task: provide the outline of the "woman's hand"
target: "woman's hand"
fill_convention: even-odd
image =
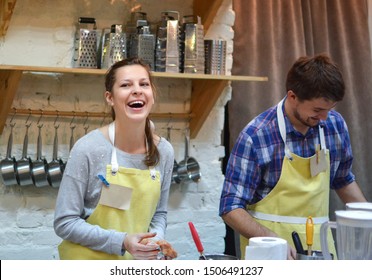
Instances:
[[[127,251],[132,255],[134,259],[141,260],[150,260],[157,259],[157,256],[159,252],[159,247],[160,246],[155,243],[150,242],[146,244],[142,244],[141,242],[143,239],[152,238],[157,234],[155,233],[143,233],[139,234],[127,234],[126,238],[124,240],[123,244],[123,248]]]

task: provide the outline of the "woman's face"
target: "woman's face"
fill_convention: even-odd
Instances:
[[[106,99],[109,105],[111,105],[115,111],[116,119],[121,118],[129,119],[133,121],[144,121],[149,114],[154,103],[154,96],[147,70],[142,65],[127,65],[116,70],[115,82],[112,89],[112,92],[106,92]]]

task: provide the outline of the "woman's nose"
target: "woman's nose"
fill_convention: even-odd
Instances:
[[[133,85],[133,89],[132,93],[135,94],[142,94],[142,90],[140,86],[141,85]]]

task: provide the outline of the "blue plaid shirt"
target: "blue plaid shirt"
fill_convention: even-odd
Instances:
[[[284,145],[279,130],[276,110],[277,106],[274,106],[261,114],[251,121],[241,132],[230,155],[226,171],[224,184],[221,196],[219,213],[220,211],[220,216],[237,208],[244,208],[248,205],[256,203],[265,197],[276,185],[281,173],[283,159],[285,154],[284,149]],[[324,121],[320,122],[324,129],[326,145],[330,152],[330,187],[333,189],[339,189],[353,182],[355,177],[351,170],[353,158],[349,135],[346,123],[343,118],[338,112],[331,110],[328,114],[328,118]],[[295,130],[284,112],[287,137],[286,141],[291,151],[297,155],[303,157],[310,157],[314,155],[317,144],[319,144],[319,130],[318,126],[309,129],[305,136]]]

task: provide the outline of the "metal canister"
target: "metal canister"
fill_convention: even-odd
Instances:
[[[98,42],[97,33],[97,29],[96,22],[95,18],[80,17],[78,23],[78,28],[75,35],[75,47],[73,61],[73,67],[80,68],[97,68],[97,40]]]
[[[179,12],[175,11],[165,11],[161,13],[161,20],[159,24],[158,23],[155,51],[155,71],[160,72],[180,72],[180,58],[179,35]]]
[[[180,34],[181,71],[181,72],[186,73],[205,73],[205,59],[204,36],[204,28],[199,17],[193,15],[183,16],[183,23]]]
[[[224,40],[204,40],[205,48],[205,74],[225,75],[226,73],[226,41]]]
[[[121,24],[113,24],[111,27],[111,31],[109,35],[106,34],[105,36],[109,36],[109,38],[104,38],[105,44],[104,49],[102,53],[102,68],[109,68],[113,64],[118,61],[125,59],[127,56],[127,44],[126,35],[123,31],[123,28]]]

